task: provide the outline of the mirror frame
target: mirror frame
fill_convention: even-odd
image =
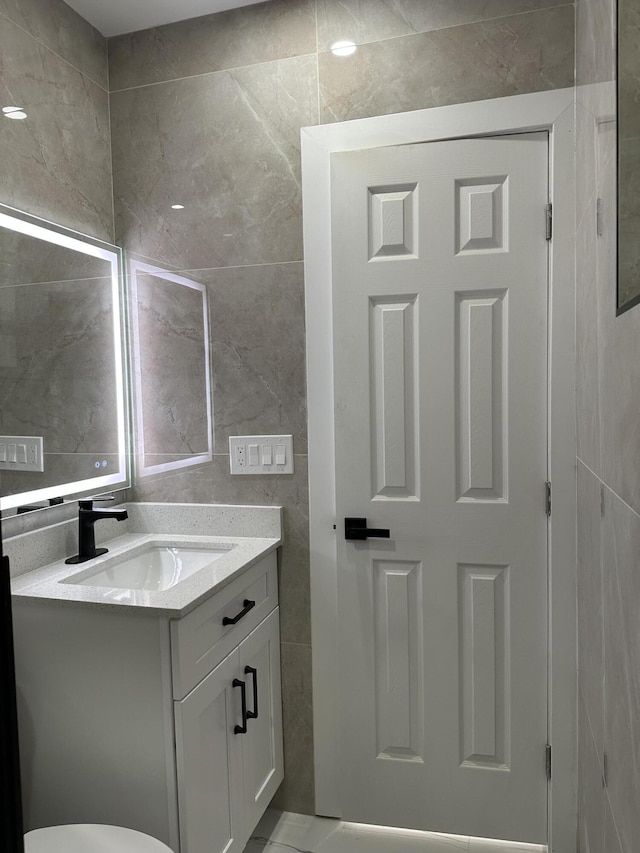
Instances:
[[[206,285],[156,266],[129,256],[128,261],[128,269],[131,315],[131,334],[132,344],[131,361],[133,377],[135,424],[135,475],[136,479],[211,462],[213,458],[213,411],[211,353],[207,290]],[[202,300],[202,314],[206,387],[204,402],[207,420],[207,448],[203,452],[186,455],[182,458],[167,462],[150,465],[145,465],[145,444],[144,421],[142,402],[143,396],[142,376],[143,372],[138,301],[138,274],[153,276],[171,284],[186,287],[199,293]]]
[[[0,227],[53,244],[86,254],[109,262],[111,267],[111,287],[114,309],[113,335],[114,341],[114,364],[116,387],[116,406],[118,461],[118,472],[75,481],[67,482],[0,497],[0,511],[14,509],[21,505],[63,497],[71,497],[113,489],[114,485],[123,489],[131,486],[130,445],[130,417],[127,372],[127,340],[126,287],[121,249],[111,244],[10,207],[0,203]]]

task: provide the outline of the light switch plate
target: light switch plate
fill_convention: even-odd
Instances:
[[[231,474],[246,475],[283,474],[290,474],[294,473],[293,440],[292,435],[263,435],[261,436],[233,436],[229,438],[230,468]]]
[[[43,438],[35,436],[0,436],[0,470],[6,470],[24,472],[44,472],[43,448]]]

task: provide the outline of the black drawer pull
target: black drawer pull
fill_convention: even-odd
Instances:
[[[258,670],[250,666],[245,666],[244,672],[246,675],[251,674],[253,678],[253,711],[247,711],[247,719],[258,719],[258,692],[257,671]]]
[[[382,538],[390,538],[390,529],[368,528],[366,518],[345,518],[345,539],[363,541],[369,537]]]
[[[241,619],[256,605],[256,602],[248,599],[243,600],[243,608],[234,618],[228,617],[224,617],[222,621],[223,626],[231,625],[235,625]]]
[[[246,698],[246,683],[242,680],[235,678],[232,683],[232,687],[241,687],[242,722],[242,725],[235,725],[234,730],[234,734],[243,734],[247,732],[247,722],[248,716]]]

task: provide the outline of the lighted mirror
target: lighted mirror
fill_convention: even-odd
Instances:
[[[621,313],[640,303],[640,0],[619,0],[617,37],[618,47],[618,265],[617,310]]]
[[[120,252],[119,248],[0,205],[0,511],[47,504],[53,499],[129,486],[126,384],[124,378],[123,300]]]
[[[128,263],[132,312],[132,354],[136,433],[136,477],[142,477],[212,461],[213,453],[213,426],[208,305],[206,286],[199,282],[131,258]]]

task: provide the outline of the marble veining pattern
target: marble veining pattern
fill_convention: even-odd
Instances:
[[[599,757],[604,754],[604,623],[603,600],[603,569],[601,555],[601,518],[604,487],[596,476],[579,461],[577,474],[578,510],[577,550],[578,554],[578,640],[579,690],[589,718]]]
[[[477,0],[471,3],[463,0],[373,0],[318,0],[318,50],[327,51],[336,40],[348,40],[360,44],[503,17],[518,13],[534,11],[556,6],[567,5],[566,0]]]
[[[207,305],[206,296],[201,290],[164,279],[161,272],[157,275],[136,274],[136,341],[135,362],[136,384],[141,396],[137,399],[138,439],[144,446],[144,466],[155,464],[151,457],[155,454],[177,458],[209,453],[211,445],[211,427],[207,396],[209,349],[205,345]]]
[[[603,785],[603,770],[600,760],[601,751],[597,749],[589,719],[581,697],[578,710],[579,756],[578,779],[579,825],[578,830],[578,851],[588,853],[605,853],[603,847],[605,792]]]
[[[3,496],[95,476],[95,465],[100,464],[102,473],[116,473],[118,469],[116,388],[113,379],[114,366],[113,315],[111,301],[111,278],[44,283],[0,288],[0,433],[7,435],[36,435],[44,438],[44,472],[3,472],[1,487]]]
[[[638,629],[638,614],[640,610],[640,576],[637,570],[640,550],[640,516],[607,489],[605,493],[602,552],[603,556],[605,630],[605,748],[607,756],[607,791],[613,816],[625,853],[637,850],[640,837],[640,813],[637,806],[640,801],[640,633]]]
[[[580,0],[576,5],[577,188],[576,215],[578,226],[576,261],[577,306],[578,450],[580,457],[578,472],[578,527],[579,681],[581,694],[579,724],[579,853],[635,853],[640,844],[640,820],[637,807],[640,796],[640,755],[638,751],[640,711],[640,648],[637,621],[640,592],[637,575],[637,556],[640,545],[640,436],[638,428],[640,384],[638,345],[640,338],[640,312],[637,308],[615,318],[616,268],[616,190],[613,86],[615,61],[614,0]],[[602,199],[601,233],[597,237],[592,220],[596,197]],[[635,172],[631,166],[624,178],[622,191],[632,193]],[[607,760],[607,786],[603,792],[601,779],[605,755]],[[598,510],[598,489],[602,491],[602,519]],[[602,645],[599,636],[600,618],[603,624]],[[621,241],[625,241],[625,224],[623,220]]]
[[[111,91],[244,66],[314,53],[316,49],[315,12],[313,0],[272,0],[266,2],[115,37],[109,40],[109,60],[111,71]]]
[[[18,26],[3,17],[0,29],[0,101],[4,104],[23,106],[29,117],[24,121],[1,121],[0,126],[0,202],[106,240],[112,240],[113,222],[108,96],[105,91]]]
[[[58,54],[70,64],[106,90],[108,84],[107,45],[106,38],[62,0],[0,0],[0,13],[24,29],[48,48]]]
[[[114,148],[114,179],[118,239],[127,249],[183,270],[302,259],[299,127],[317,122],[316,57],[300,57],[113,94],[111,101]],[[170,205],[179,201],[186,209],[173,212]]]
[[[371,116],[570,86],[573,82],[573,6],[562,7],[445,29],[364,45],[349,57],[334,56],[331,52],[319,54],[322,122],[340,121]]]
[[[295,454],[305,453],[307,448],[305,384],[304,284],[302,263],[289,263],[197,272],[198,280],[206,284],[209,296],[212,357],[214,368],[215,431],[217,452],[226,454],[230,435],[275,434],[293,434]]]

